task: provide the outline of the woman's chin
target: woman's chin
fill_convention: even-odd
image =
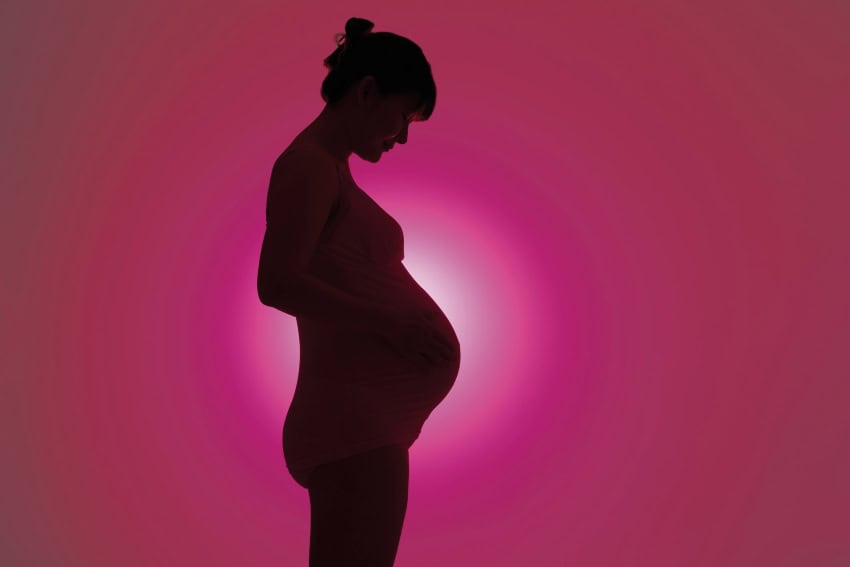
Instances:
[[[384,151],[385,150],[380,149],[374,150],[365,155],[361,154],[360,157],[369,162],[376,163],[382,158]]]

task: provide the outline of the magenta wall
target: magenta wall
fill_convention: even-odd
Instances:
[[[451,10],[386,2],[347,4],[94,2],[7,5],[3,7],[2,278],[0,282],[3,476],[0,564],[30,566],[307,565],[309,500],[285,469],[279,438],[298,366],[295,320],[258,302],[255,286],[270,166],[292,137],[321,110],[322,61],[349,16],[364,17],[420,43],[431,62],[438,85],[437,112],[376,165],[351,157],[354,179],[405,227],[407,267],[445,310],[462,340],[462,366],[456,387],[432,416],[411,453],[410,501],[397,566],[850,566],[850,454],[848,198],[850,9],[844,2],[651,2],[523,3],[521,11],[452,1]]]

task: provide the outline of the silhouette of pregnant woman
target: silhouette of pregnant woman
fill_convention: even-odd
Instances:
[[[406,144],[409,122],[428,119],[435,108],[436,90],[429,64],[418,46],[408,39],[388,32],[372,32],[372,21],[351,17],[337,40],[338,48],[323,61],[329,72],[320,89],[326,108],[281,152],[272,169],[266,208],[266,230],[261,251],[257,283],[260,302],[296,317],[300,344],[300,362],[295,392],[284,423],[282,442],[286,465],[295,481],[310,492],[309,567],[344,566],[392,567],[395,560],[407,506],[409,472],[408,449],[418,437],[425,420],[452,388],[459,370],[460,345],[451,324],[432,298],[420,287],[402,264],[404,251],[402,227],[353,181],[347,160],[352,152],[373,164],[396,143]]]

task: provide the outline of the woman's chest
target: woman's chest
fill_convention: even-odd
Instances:
[[[343,187],[337,205],[326,223],[320,239],[320,246],[345,257],[356,258],[377,265],[401,262],[404,256],[404,237],[402,228],[398,222],[364,192],[355,186]]]

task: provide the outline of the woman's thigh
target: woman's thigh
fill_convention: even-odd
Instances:
[[[309,491],[311,511],[310,544],[310,567],[367,565],[377,567],[391,567],[396,555],[406,511],[408,495],[409,465],[407,448],[391,445],[317,467],[310,478]]]

